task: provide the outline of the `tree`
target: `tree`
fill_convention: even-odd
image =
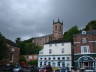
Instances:
[[[0,60],[6,59],[8,56],[8,49],[6,43],[7,45],[5,37],[0,33]]]
[[[39,52],[42,48],[41,46],[38,46],[33,43],[32,44],[32,40],[31,42],[27,41],[19,41],[21,42],[17,43],[20,48],[20,51],[21,55],[25,55],[34,54],[38,54]]]
[[[64,34],[64,40],[69,41],[73,41],[73,35],[79,33],[80,32],[77,26],[75,26],[71,28],[66,32]]]
[[[90,21],[86,26],[84,30],[88,31],[89,30],[96,30],[96,20],[92,20],[94,21]]]
[[[19,36],[17,39],[16,37],[16,41],[15,39],[17,45],[20,43],[21,39]]]
[[[31,60],[33,61],[29,61],[28,64],[31,65],[37,65],[38,64],[38,60]]]

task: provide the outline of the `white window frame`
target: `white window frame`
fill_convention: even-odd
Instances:
[[[81,54],[91,53],[90,52],[89,46],[81,46]],[[86,52],[85,50],[86,47]]]

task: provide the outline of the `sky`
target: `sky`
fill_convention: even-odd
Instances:
[[[49,34],[53,33],[52,32],[52,28],[53,20],[57,21],[57,20],[59,17],[62,22],[63,20],[64,26],[63,24],[64,32],[71,28],[73,26],[77,25],[80,29],[84,27],[89,22],[93,20],[96,20],[96,0],[0,0],[0,32],[7,38],[14,41],[17,37],[19,37],[23,40],[29,39],[29,38],[41,36]]]

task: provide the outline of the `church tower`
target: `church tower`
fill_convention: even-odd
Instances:
[[[62,39],[63,37],[63,22],[60,22],[59,17],[57,21],[58,22],[54,22],[54,19],[53,22],[53,36],[54,40]]]

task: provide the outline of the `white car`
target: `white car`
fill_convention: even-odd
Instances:
[[[20,66],[16,66],[13,68],[13,72],[21,72],[21,67]]]

